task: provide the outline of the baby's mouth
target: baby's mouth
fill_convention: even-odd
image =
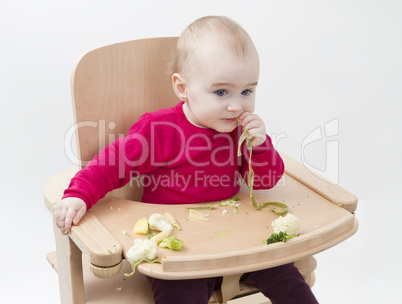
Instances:
[[[237,121],[238,122],[239,121],[238,118],[223,118],[222,120],[226,122],[233,122]]]

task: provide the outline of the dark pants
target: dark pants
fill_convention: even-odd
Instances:
[[[273,304],[314,304],[318,303],[309,286],[293,263],[268,269],[247,273],[241,277],[241,281],[260,290],[264,295],[270,299]],[[182,280],[164,280],[147,277],[151,285],[154,295],[155,304],[207,304],[215,287],[222,282],[222,278],[213,278]]]

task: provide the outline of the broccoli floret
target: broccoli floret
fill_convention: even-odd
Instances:
[[[169,238],[164,238],[160,244],[158,245],[161,247],[168,248],[174,250],[181,250],[184,243],[184,242],[178,239],[177,238],[176,236],[172,236]]]
[[[266,241],[267,245],[278,242],[286,242],[290,239],[295,237],[296,236],[291,236],[286,233],[286,232],[281,231],[278,233],[272,233]]]

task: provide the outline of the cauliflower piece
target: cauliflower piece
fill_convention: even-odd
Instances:
[[[149,217],[148,222],[149,226],[151,230],[166,231],[168,231],[168,234],[171,234],[173,230],[173,226],[172,225],[166,216],[162,215],[163,214],[154,213]]]
[[[275,233],[279,233],[280,231],[285,232],[290,236],[298,236],[300,233],[300,221],[295,215],[288,213],[287,215],[283,217],[281,216],[272,222],[273,232]]]
[[[144,239],[145,240],[139,239],[135,239],[134,241],[134,245],[131,247],[127,253],[127,257],[131,259],[133,262],[138,261],[144,259],[148,260],[152,260],[156,259],[158,251],[158,247],[156,243],[150,240]]]

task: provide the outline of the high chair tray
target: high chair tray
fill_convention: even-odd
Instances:
[[[240,204],[236,213],[234,208],[230,206],[221,207],[217,201],[213,203],[213,209],[199,211],[205,214],[208,221],[204,222],[190,217],[187,208],[197,206],[208,206],[211,202],[193,205],[159,205],[136,202],[108,195],[88,211],[78,226],[74,226],[70,236],[95,265],[103,267],[114,266],[121,260],[121,255],[127,258],[126,253],[133,244],[134,239],[140,238],[145,239],[145,235],[135,235],[132,231],[137,219],[148,218],[151,214],[171,212],[181,229],[172,233],[185,243],[181,251],[175,251],[159,247],[159,259],[163,262],[150,264],[144,262],[138,265],[137,271],[152,277],[164,279],[186,279],[230,275],[253,271],[288,263],[319,252],[333,246],[354,234],[359,226],[353,212],[356,208],[357,201],[356,197],[338,186],[332,185],[311,173],[307,172],[305,168],[283,154],[287,170],[282,180],[272,190],[255,190],[254,193],[258,203],[273,201],[284,202],[289,208],[289,212],[297,216],[301,223],[300,236],[290,240],[286,243],[263,244],[272,232],[271,222],[278,217],[269,206],[259,211],[250,204],[248,186],[243,186],[238,194]],[[45,198],[51,210],[51,203],[62,197],[60,192],[56,198],[56,191],[50,191],[50,183],[54,189],[56,181],[61,191],[66,187],[75,170],[70,170],[50,180],[45,187]],[[93,245],[99,241],[102,246]],[[303,174],[302,180],[297,174]]]

